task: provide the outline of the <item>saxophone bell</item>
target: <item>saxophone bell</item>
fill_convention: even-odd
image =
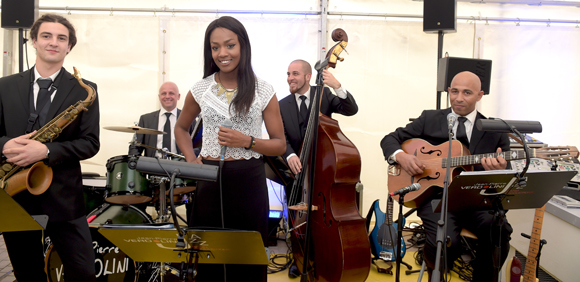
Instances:
[[[32,195],[39,195],[45,192],[51,185],[53,177],[53,173],[52,169],[41,161],[39,161],[29,168],[23,169],[10,177],[9,179],[2,179],[2,185],[8,195],[13,196],[27,189]]]

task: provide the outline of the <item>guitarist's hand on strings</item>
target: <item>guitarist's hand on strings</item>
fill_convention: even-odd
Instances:
[[[408,154],[404,152],[399,152],[401,153],[397,153],[396,157],[397,163],[399,163],[402,168],[410,175],[415,175],[422,174],[424,169],[425,169],[425,166],[416,156]]]
[[[485,170],[502,170],[506,168],[507,166],[507,161],[502,157],[504,156],[499,156],[496,158],[489,158],[491,157],[483,158],[481,159],[481,163]],[[502,152],[501,148],[497,148],[496,152],[498,153]]]

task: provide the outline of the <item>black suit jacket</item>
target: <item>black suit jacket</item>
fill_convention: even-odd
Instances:
[[[13,198],[31,214],[47,214],[50,221],[69,221],[85,215],[80,161],[94,156],[99,151],[99,105],[98,96],[87,111],[82,111],[73,122],[64,129],[56,139],[46,144],[50,152],[49,158],[44,160],[53,170],[53,178],[51,187],[44,193],[35,197],[26,191],[20,193]],[[35,71],[31,69],[22,73],[0,78],[0,148],[3,148],[6,142],[25,133],[30,112],[30,93]],[[62,68],[60,77],[54,83],[57,89],[49,109],[46,120],[49,121],[75,103],[87,98],[88,93],[71,74]],[[90,84],[96,91],[97,85],[83,79],[84,84]]]
[[[400,144],[407,140],[414,138],[421,138],[427,141],[433,145],[438,145],[448,141],[447,115],[451,112],[451,108],[440,110],[426,110],[422,112],[421,116],[406,126],[397,129],[383,138],[380,144],[386,159],[397,150],[401,148]],[[508,137],[506,133],[484,132],[479,130],[474,125],[469,145],[469,151],[473,154],[491,153],[496,151],[499,146],[503,151],[509,151],[510,146]],[[487,118],[478,112],[475,120]],[[473,168],[480,171],[484,168],[480,165]]]
[[[285,160],[290,154],[294,153],[298,155],[302,143],[298,115],[298,106],[294,94],[291,94],[279,101],[280,110],[283,122],[287,145],[286,147],[286,151],[283,155]],[[331,93],[329,88],[325,86],[322,96],[320,108],[321,113],[331,118],[332,113],[339,113],[346,116],[352,116],[358,112],[358,107],[352,95],[347,91],[347,99],[342,99]],[[310,110],[314,100],[313,98],[316,90],[316,86],[311,86],[310,91]]]
[[[158,110],[153,112],[145,114],[140,117],[138,125],[141,127],[146,128],[157,130],[159,122],[159,116],[160,110]],[[137,142],[156,148],[158,135],[146,134],[137,134]],[[145,148],[145,156],[150,157],[155,157],[156,150],[148,148],[138,147],[131,145],[129,147],[129,155],[141,155]],[[182,111],[177,108],[177,119]],[[177,153],[181,155],[181,151],[176,144]],[[190,134],[193,128],[190,125]]]

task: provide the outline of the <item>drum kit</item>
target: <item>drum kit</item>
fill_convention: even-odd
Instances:
[[[167,264],[162,267],[157,263],[135,262],[97,231],[102,224],[139,224],[168,223],[170,218],[169,212],[175,213],[183,222],[188,223],[174,210],[168,211],[167,207],[173,200],[173,207],[187,204],[191,200],[195,190],[195,180],[174,178],[173,199],[169,198],[169,191],[166,186],[170,181],[170,177],[146,174],[136,170],[137,163],[140,157],[135,155],[123,155],[110,158],[106,164],[107,176],[103,177],[96,175],[83,175],[83,188],[87,218],[91,231],[95,256],[96,281],[180,281],[179,276],[178,266]],[[186,161],[183,156],[169,152],[165,149],[158,149],[136,141],[136,134],[166,134],[161,131],[136,126],[118,127],[103,127],[113,131],[135,133],[130,145],[153,149],[161,153],[164,158],[177,161]],[[64,281],[62,263],[57,252],[53,248],[48,237],[46,245],[45,266],[49,282],[56,281]],[[155,220],[147,213],[147,206],[153,207],[158,215]]]

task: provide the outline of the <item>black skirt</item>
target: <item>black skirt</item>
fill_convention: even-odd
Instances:
[[[205,227],[258,231],[261,235],[264,246],[266,246],[269,208],[268,190],[266,180],[264,162],[262,158],[254,159],[247,160],[225,161],[222,170],[217,182],[198,181],[194,203],[191,216],[190,227],[201,229]],[[238,281],[242,277],[248,281],[266,281],[267,266],[255,265],[227,265],[225,278],[229,281]],[[196,281],[224,281],[224,265],[206,264],[200,264]],[[204,164],[219,165],[218,161],[203,160]],[[220,199],[220,180],[222,184],[222,193],[223,204]],[[222,227],[222,209],[224,214]]]

